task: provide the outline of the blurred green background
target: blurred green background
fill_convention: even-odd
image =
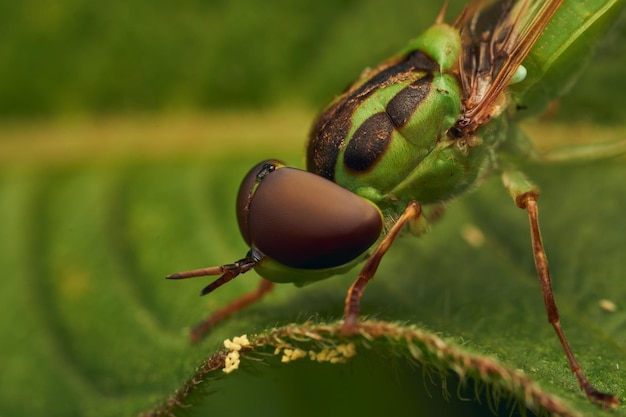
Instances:
[[[400,1],[389,7],[377,1],[254,1],[184,0],[179,2],[139,0],[105,3],[71,0],[42,2],[3,2],[0,6],[0,25],[2,32],[0,43],[0,113],[4,116],[47,116],[74,113],[117,113],[126,111],[215,110],[264,107],[294,103],[318,106],[342,88],[364,68],[391,54],[433,20],[439,4],[423,5],[418,2]]]
[[[136,0],[105,3],[81,0],[26,1],[0,3],[0,118],[20,118],[133,113],[206,111],[298,105],[310,109],[317,109],[354,79],[362,69],[391,55],[431,23],[441,6],[439,2],[395,1],[391,4],[377,0],[297,1],[279,0],[259,2],[254,0],[226,1],[183,0],[179,2]],[[578,97],[590,106],[601,105],[612,90],[624,82],[614,69],[624,65],[623,28],[599,55],[591,78],[603,81]],[[600,116],[609,121],[623,120],[624,110],[608,109]],[[450,1],[449,21],[457,15],[464,1]]]

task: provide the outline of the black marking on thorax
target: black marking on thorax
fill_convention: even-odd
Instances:
[[[429,95],[432,82],[432,73],[425,76],[405,87],[392,98],[387,105],[385,111],[374,114],[365,120],[352,136],[345,150],[343,160],[345,166],[353,172],[367,172],[375,167],[390,145],[394,130],[399,129],[406,125],[420,104]]]
[[[316,120],[312,128],[307,149],[307,170],[334,181],[335,169],[339,154],[345,145],[345,141],[352,126],[352,115],[358,106],[380,88],[386,87],[404,78],[400,77],[403,73],[426,72],[426,76],[406,87],[387,104],[386,111],[372,115],[356,132],[351,142],[356,141],[352,149],[345,151],[350,153],[348,166],[358,171],[369,168],[384,153],[393,129],[405,125],[419,104],[428,94],[432,73],[439,70],[439,65],[421,51],[417,50],[406,55],[402,60],[381,65],[377,73],[362,85],[349,88],[345,94],[322,113]],[[378,143],[366,143],[372,137],[380,138]],[[357,153],[362,154],[357,158],[351,158]],[[374,129],[374,125],[378,125],[379,129]],[[371,151],[372,157],[368,156]]]

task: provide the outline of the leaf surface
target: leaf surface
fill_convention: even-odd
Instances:
[[[136,140],[128,152],[77,150],[65,162],[44,151],[25,163],[7,157],[0,175],[0,211],[3,234],[0,262],[6,278],[2,280],[0,326],[3,336],[0,352],[6,360],[1,376],[0,407],[1,415],[126,415],[159,410],[191,378],[201,376],[190,395],[179,399],[190,408],[174,408],[175,414],[198,415],[211,411],[239,415],[270,409],[273,415],[308,415],[339,412],[372,415],[386,411],[403,414],[439,408],[444,413],[485,414],[475,399],[478,395],[486,408],[494,396],[507,399],[509,389],[487,374],[483,383],[475,361],[494,360],[510,375],[522,375],[573,414],[605,416],[580,393],[546,317],[532,259],[525,212],[516,208],[495,177],[471,194],[452,203],[430,233],[418,239],[407,235],[395,243],[363,297],[363,314],[390,330],[379,337],[363,336],[348,340],[330,330],[321,341],[297,334],[315,325],[333,327],[342,314],[344,296],[357,271],[303,288],[283,284],[262,301],[216,328],[199,346],[188,344],[188,327],[258,284],[254,273],[243,275],[205,298],[197,295],[208,280],[165,281],[166,273],[235,261],[247,251],[237,232],[233,204],[240,178],[257,160],[278,155],[288,161],[299,161],[299,146],[303,123],[295,113],[261,117],[239,115],[237,127],[224,127],[226,117],[175,124],[169,150],[161,153],[150,145],[154,133],[164,129],[137,122],[131,130]],[[540,218],[564,328],[581,363],[593,383],[624,398],[624,348],[626,287],[623,282],[623,250],[626,224],[623,220],[625,166],[620,160],[593,164],[526,168],[526,172],[542,187]],[[284,341],[315,350],[353,341],[358,355],[342,364],[319,363],[305,359],[283,364],[274,351],[279,333],[299,325]],[[223,340],[244,334],[256,342],[271,340],[243,354],[242,369],[227,375],[219,368],[200,376],[195,369],[223,349]],[[405,335],[416,330],[428,340],[440,339],[448,348],[429,351],[420,340],[407,344]],[[492,407],[507,415],[516,402],[503,400]],[[470,365],[444,355],[446,349],[460,352]],[[243,133],[256,128],[258,141],[249,142]],[[120,138],[128,137],[128,124],[117,126]],[[185,136],[188,141],[176,153],[176,138]],[[86,137],[99,131],[83,126],[80,131]],[[470,380],[460,389],[456,372]],[[603,299],[614,302],[616,311],[607,311]],[[540,126],[535,134],[555,131]],[[180,126],[194,127],[187,136]],[[26,149],[11,148],[15,157]]]

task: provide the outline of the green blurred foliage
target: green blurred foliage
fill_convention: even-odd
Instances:
[[[0,63],[0,118],[19,117],[41,117],[80,113],[93,114],[131,112],[214,110],[300,105],[309,108],[318,108],[355,78],[363,68],[374,65],[394,53],[434,21],[442,2],[393,1],[393,7],[378,0],[302,1],[275,0],[269,1],[241,0],[236,2],[189,0],[175,2],[152,0],[132,0],[121,2],[97,2],[81,0],[38,1],[0,2]],[[604,50],[589,79],[597,81],[598,86],[578,95],[588,106],[606,106],[597,114],[610,121],[622,120],[626,112],[604,104],[617,85],[622,85],[625,51],[621,33]],[[465,3],[461,0],[450,1],[448,20],[452,20]]]
[[[140,0],[107,3],[76,0],[46,2],[29,1],[0,3],[0,23],[3,33],[0,43],[0,115],[46,115],[70,112],[114,112],[122,110],[164,110],[180,108],[216,108],[270,105],[293,99],[319,104],[356,76],[363,66],[373,64],[401,47],[408,37],[415,35],[433,19],[439,5],[428,7],[428,12],[421,13],[419,4],[405,0],[398,2],[394,8],[384,7],[377,1],[297,2],[278,0],[267,2],[244,0],[238,2],[185,0],[177,2]]]

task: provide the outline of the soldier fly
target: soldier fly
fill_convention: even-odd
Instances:
[[[530,225],[532,250],[548,316],[582,390],[592,400],[607,408],[618,405],[618,397],[597,391],[583,373],[570,348],[560,324],[538,220],[538,189],[515,165],[516,158],[551,158],[534,152],[517,127],[516,121],[540,112],[570,84],[579,65],[567,52],[591,46],[617,14],[624,0],[474,0],[451,25],[444,23],[445,6],[434,24],[397,55],[361,75],[344,93],[336,97],[315,120],[307,144],[306,171],[288,167],[277,159],[261,162],[250,170],[240,186],[236,204],[239,229],[250,249],[244,258],[230,264],[168,275],[169,280],[217,274],[219,278],[201,291],[204,296],[237,276],[254,268],[263,279],[257,289],[218,311],[194,329],[191,336],[195,341],[219,321],[264,296],[274,284],[290,282],[301,285],[341,274],[365,262],[347,294],[342,328],[347,334],[357,331],[361,296],[395,238],[406,227],[418,235],[447,202],[477,187],[488,175],[499,174],[518,208],[526,210]],[[598,145],[587,158],[625,151],[623,144]]]

